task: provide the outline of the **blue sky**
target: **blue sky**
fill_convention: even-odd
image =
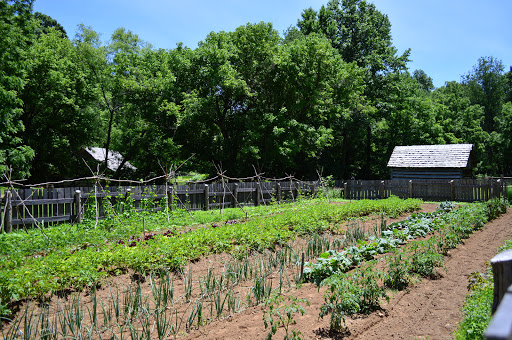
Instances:
[[[101,0],[35,0],[34,10],[51,16],[64,26],[70,38],[74,37],[77,25],[83,23],[101,34],[106,42],[116,28],[123,27],[137,34],[143,39],[157,48],[172,49],[180,42],[192,49],[212,31],[231,31],[241,25],[263,21],[273,23],[275,29],[282,33],[291,25],[295,25],[303,10],[309,7],[318,10],[328,0],[216,0]],[[371,0],[382,13],[387,14],[392,25],[393,42],[400,54],[410,47],[412,61],[408,65],[411,72],[422,68],[434,81],[435,86],[439,87],[452,80],[460,81],[462,75],[467,74],[482,56],[492,56],[502,61],[508,71],[512,62],[512,18],[512,0]]]

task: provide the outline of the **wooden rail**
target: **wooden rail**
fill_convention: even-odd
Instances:
[[[494,287],[494,299],[492,309],[493,317],[485,333],[486,339],[489,340],[512,340],[512,250],[507,250],[494,257],[491,261],[493,271]]]

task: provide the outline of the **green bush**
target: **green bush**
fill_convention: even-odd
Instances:
[[[456,340],[463,340],[484,339],[484,333],[491,319],[491,307],[493,300],[493,295],[494,291],[492,275],[478,275],[478,279],[477,282],[472,284],[472,292],[467,297],[463,308],[464,320],[460,323],[459,328],[455,333]],[[477,272],[471,276],[476,277]]]
[[[485,204],[487,217],[489,221],[494,219],[498,217],[502,214],[506,213],[506,212],[508,205],[508,200],[504,199],[494,199],[487,201]]]

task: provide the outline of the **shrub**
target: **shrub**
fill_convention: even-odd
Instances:
[[[491,307],[493,299],[493,292],[494,292],[492,275],[482,275],[479,273],[475,273],[469,278],[475,281],[470,286],[472,287],[472,291],[467,297],[463,309],[464,319],[460,324],[459,328],[455,333],[456,340],[469,339],[484,339],[484,332],[488,325],[491,319]]]
[[[494,219],[498,217],[502,214],[506,213],[506,212],[508,205],[508,201],[505,199],[494,199],[487,201],[485,204],[486,210],[486,214],[489,221]]]

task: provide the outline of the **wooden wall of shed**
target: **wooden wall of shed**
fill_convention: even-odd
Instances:
[[[449,168],[443,169],[421,168],[412,168],[408,169],[400,168],[391,168],[391,179],[395,179],[399,180],[402,179],[406,180],[413,179],[455,179],[472,178],[472,169],[465,169]]]

